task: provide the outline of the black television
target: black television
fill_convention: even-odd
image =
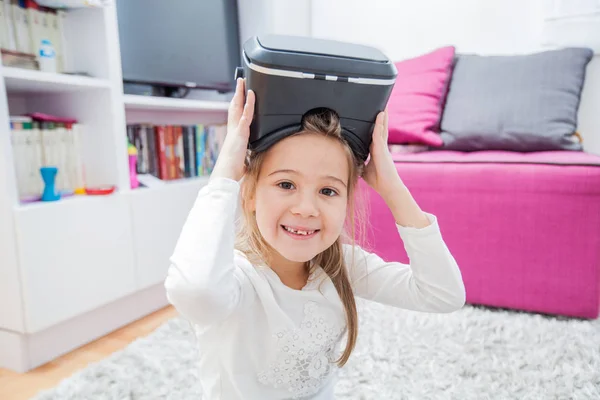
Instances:
[[[236,67],[240,66],[241,49],[240,45],[238,13],[236,0],[121,0],[116,2],[123,81],[126,84],[142,84],[165,89],[168,97],[182,88],[215,90],[222,93],[234,91],[234,74]]]

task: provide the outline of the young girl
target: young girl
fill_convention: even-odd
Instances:
[[[229,110],[227,136],[208,184],[201,189],[185,223],[173,255],[165,285],[169,301],[193,326],[198,337],[200,376],[204,399],[334,399],[335,371],[346,363],[356,342],[358,322],[354,295],[396,307],[427,312],[453,312],[465,304],[465,292],[460,271],[443,240],[435,216],[422,212],[399,177],[387,147],[387,114],[382,112],[377,119],[367,165],[357,160],[341,135],[340,123],[335,113],[325,110],[305,115],[302,132],[281,140],[262,153],[247,155],[249,128],[254,113],[254,92],[248,91],[244,106],[244,81],[240,79]],[[345,223],[353,224],[354,194],[360,176],[386,201],[393,214],[410,260],[410,265],[386,261],[352,244],[343,242]],[[236,239],[236,212],[239,206],[244,217]]]

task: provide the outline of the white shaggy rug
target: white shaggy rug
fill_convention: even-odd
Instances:
[[[337,399],[392,399],[396,400],[447,399],[467,400],[510,399],[530,400],[535,399],[600,399],[600,320],[589,321],[467,306],[453,314],[429,314],[400,310],[360,301],[360,332],[356,350],[341,374],[336,390]],[[38,395],[34,400],[80,400],[201,399],[195,367],[194,338],[188,323],[175,317],[147,337],[139,339],[126,348],[64,380],[58,387]]]

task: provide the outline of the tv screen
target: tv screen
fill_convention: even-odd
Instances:
[[[116,2],[123,80],[124,82],[139,83],[164,86],[212,89],[222,92],[228,92],[234,90],[234,76],[235,68],[241,65],[238,14],[236,0],[121,0]]]

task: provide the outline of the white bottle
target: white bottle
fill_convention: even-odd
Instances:
[[[57,69],[56,52],[49,39],[42,39],[39,54],[39,58],[40,70],[45,72],[49,72],[56,73]]]

